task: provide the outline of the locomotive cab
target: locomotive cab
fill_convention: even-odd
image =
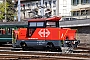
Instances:
[[[49,30],[52,30],[53,28],[58,28],[59,27],[59,19],[60,17],[54,17],[55,19],[53,20],[52,18],[48,18],[46,19],[46,18],[41,18],[41,19],[33,19],[33,20],[28,21],[28,28],[27,28],[27,38],[30,38],[30,39],[36,39],[32,37],[38,37],[37,40],[33,40],[34,42],[33,42],[35,44],[29,43],[33,45],[36,45],[35,49],[37,47],[41,48],[41,49],[44,48],[45,49],[46,48],[46,51],[47,49],[49,50],[48,48],[53,48],[54,45],[53,42],[56,42],[54,40],[53,41],[50,41],[51,39],[50,38],[49,39],[47,38],[50,33],[52,33]],[[51,45],[52,47],[50,47]],[[56,18],[58,18],[56,19]],[[37,34],[39,34],[37,35]],[[40,46],[42,46],[40,47]],[[55,20],[56,19],[56,20]],[[58,20],[57,19],[58,19]],[[36,36],[35,36],[36,35]],[[55,43],[56,44],[56,43]],[[61,50],[60,51],[61,51]]]
[[[46,19],[42,18],[43,19],[35,19],[28,21],[27,36],[28,37],[32,36],[33,32],[34,34],[35,29],[40,28],[46,28],[55,27],[53,28],[59,27],[59,21],[51,20]]]

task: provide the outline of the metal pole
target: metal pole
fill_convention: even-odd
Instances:
[[[44,9],[43,6],[44,8],[43,4],[44,0],[41,0],[41,15],[44,16]]]
[[[20,22],[20,8],[21,10],[20,4],[20,0],[18,0],[18,22]]]
[[[6,20],[6,0],[5,1],[5,22]]]
[[[59,16],[59,0],[56,0],[56,15]]]
[[[51,12],[52,16],[54,12],[53,11],[53,0],[52,1],[52,5],[51,3],[52,7],[52,14]]]

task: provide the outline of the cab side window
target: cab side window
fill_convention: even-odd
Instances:
[[[52,22],[48,21],[47,20],[46,27],[56,27],[56,22]]]
[[[29,36],[33,36],[32,35],[35,29],[31,28],[29,30]]]

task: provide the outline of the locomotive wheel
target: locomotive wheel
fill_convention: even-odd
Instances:
[[[62,52],[61,48],[56,48],[57,53],[58,52]]]
[[[49,42],[51,43],[47,43],[45,50],[46,48],[46,51],[54,51],[54,47],[53,43]]]
[[[28,48],[26,43],[25,42],[21,42],[21,46],[24,51],[26,51],[30,49]]]
[[[27,46],[25,42],[22,42],[20,43],[21,47],[26,47]]]

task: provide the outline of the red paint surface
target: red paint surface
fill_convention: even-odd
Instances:
[[[69,29],[67,28],[68,29],[55,28],[37,28],[34,32],[31,37],[27,37],[27,28],[20,28],[22,29],[18,29],[18,40],[28,40],[28,38],[34,38],[38,38],[38,40],[66,40],[66,36],[67,38],[68,36],[69,40],[74,40],[75,38],[75,36],[76,32],[75,34],[76,30]],[[32,39],[34,40],[36,40],[36,39]],[[29,39],[31,40],[33,40],[31,39]],[[40,33],[41,33],[41,34],[40,35]]]

